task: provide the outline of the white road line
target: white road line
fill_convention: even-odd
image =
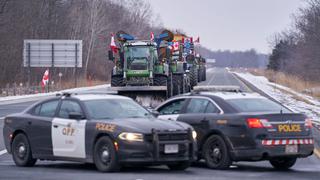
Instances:
[[[5,150],[1,150],[0,152],[0,156],[7,153],[7,152],[6,148]]]

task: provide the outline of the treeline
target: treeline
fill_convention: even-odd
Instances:
[[[120,30],[124,30],[142,38],[149,38],[150,31],[157,31],[157,21],[153,21],[154,17],[150,4],[143,0],[124,0],[120,1],[114,0],[0,0],[0,86],[4,86],[7,83],[18,83],[27,81],[27,72],[22,63],[23,59],[22,55],[24,39],[76,39],[83,40],[83,67],[77,75],[87,78],[106,80],[110,79],[110,72],[113,66],[112,63],[107,61],[107,52],[110,42],[110,33]],[[54,79],[58,79],[58,73],[62,72],[65,78],[73,78],[75,69],[69,68],[54,69]],[[38,84],[41,80],[44,69],[38,68],[33,68],[32,73],[32,79],[33,85]]]
[[[267,66],[268,62],[268,55],[258,53],[253,49],[245,51],[231,51],[227,50],[223,51],[219,50],[217,51],[213,51],[201,46],[197,48],[198,52],[203,56],[208,59],[215,59],[216,62],[215,62],[214,66],[221,67],[230,67],[237,68],[241,67],[250,68],[264,68]]]
[[[294,16],[293,22],[293,26],[287,30],[283,32],[276,35],[273,42],[273,48],[268,67],[270,69],[296,75],[305,80],[312,81],[319,81],[320,71],[320,0],[308,0],[307,4],[304,8],[300,8],[298,12]]]

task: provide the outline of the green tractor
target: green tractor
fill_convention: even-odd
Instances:
[[[205,81],[206,79],[206,59],[201,56],[198,53],[195,58],[197,63],[198,63],[198,70],[199,68],[198,75],[198,82]]]
[[[160,47],[154,40],[135,40],[134,37],[120,30],[116,35],[119,45],[117,54],[115,54],[110,49],[109,54],[109,59],[115,63],[111,76],[111,90],[116,91],[118,94],[128,96],[136,100],[145,106],[153,106],[171,96],[179,94],[172,90],[178,85],[173,81],[170,69],[169,60],[170,52],[166,46]],[[159,36],[156,40],[160,45],[162,41],[170,40],[169,34],[166,33]],[[145,104],[150,102],[151,100],[153,104]]]

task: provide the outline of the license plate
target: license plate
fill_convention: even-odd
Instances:
[[[286,145],[285,150],[286,153],[289,154],[294,154],[298,153],[298,145]]]
[[[167,154],[178,153],[179,149],[178,144],[166,144],[164,147],[164,152]]]

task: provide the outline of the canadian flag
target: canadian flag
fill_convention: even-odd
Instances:
[[[41,84],[43,88],[45,86],[49,83],[49,69],[46,69],[46,70],[42,78]]]
[[[173,42],[173,49],[174,51],[179,50],[179,42]]]
[[[196,43],[200,43],[200,37],[196,37],[198,38],[193,42]]]
[[[111,38],[110,49],[115,53],[119,52],[118,51],[118,49],[115,43],[114,36],[115,35],[111,34]]]
[[[150,35],[150,40],[153,41],[154,41],[154,33],[152,31]]]

